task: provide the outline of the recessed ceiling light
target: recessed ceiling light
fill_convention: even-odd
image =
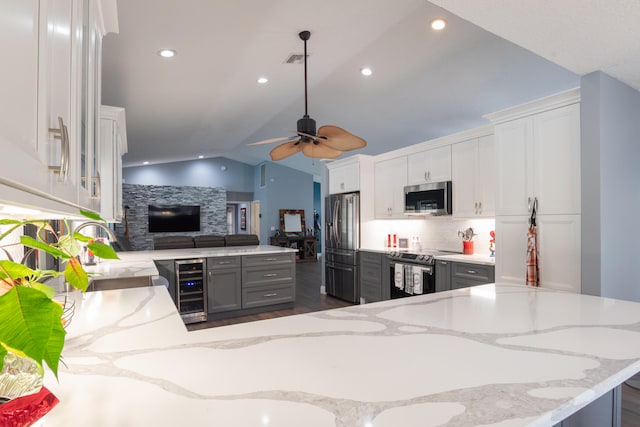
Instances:
[[[266,84],[268,82],[268,78],[264,77],[259,77],[257,80],[258,83],[261,84]]]
[[[446,27],[447,23],[444,19],[440,18],[437,18],[431,21],[431,28],[434,30],[438,31],[442,30]]]
[[[162,57],[167,58],[171,58],[175,56],[176,55],[176,51],[172,49],[163,49],[157,52]]]
[[[365,76],[371,76],[372,74],[372,69],[368,67],[365,67],[361,69],[361,74]]]
[[[147,165],[150,163],[148,161],[144,161],[143,164],[143,165]]]
[[[198,157],[199,159],[203,159],[205,157],[203,155],[199,155]]]

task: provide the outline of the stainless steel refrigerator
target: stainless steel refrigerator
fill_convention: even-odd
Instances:
[[[360,241],[360,198],[359,193],[349,193],[328,196],[325,201],[325,284],[327,294],[355,303],[359,303],[360,293],[358,275],[358,263],[357,252]]]

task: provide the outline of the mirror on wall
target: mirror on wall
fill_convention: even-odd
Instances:
[[[287,235],[294,235],[303,234],[306,228],[305,221],[304,210],[297,210],[279,209],[280,225],[280,229]]]

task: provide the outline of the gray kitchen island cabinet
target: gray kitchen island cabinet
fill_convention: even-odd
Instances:
[[[242,293],[241,289],[242,283],[241,256],[225,256],[223,257],[211,257],[207,258],[207,291],[208,313],[216,313],[234,310],[238,310],[242,308]]]
[[[252,255],[242,256],[242,309],[294,302],[295,300],[296,267],[294,253],[280,253],[278,254]]]

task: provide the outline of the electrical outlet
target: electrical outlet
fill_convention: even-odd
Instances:
[[[275,231],[275,227],[273,226],[271,226],[270,231]]]

